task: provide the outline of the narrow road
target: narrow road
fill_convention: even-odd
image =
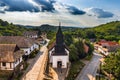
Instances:
[[[29,70],[27,74],[21,79],[24,80],[43,80],[44,76],[44,71],[45,67],[44,69],[45,65],[47,56],[48,52],[48,51],[47,47],[48,43],[47,44],[42,47],[41,46],[40,52],[42,52],[42,53],[39,57],[37,61],[35,63],[31,69],[32,70]]]
[[[102,56],[96,53],[94,53],[92,58],[90,62],[84,67],[77,77],[76,80],[95,80],[96,73],[100,63],[100,58],[102,58]]]

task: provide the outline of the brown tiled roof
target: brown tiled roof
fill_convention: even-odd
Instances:
[[[27,48],[33,45],[34,41],[34,40],[27,38],[26,38],[22,36],[0,36],[0,44],[17,44],[18,47],[23,48]]]
[[[97,43],[100,45],[103,44],[109,44],[107,45],[111,46],[119,45],[119,43],[111,41],[103,41],[103,40]]]
[[[53,42],[52,44],[48,46],[48,50],[50,51],[51,50],[55,47],[56,42]],[[57,53],[56,55],[54,50],[52,53],[52,55],[57,56],[63,55],[67,55],[67,53],[66,52],[62,53]],[[68,49],[66,50],[70,51],[68,47],[65,45],[65,47],[64,45],[65,49]]]
[[[56,43],[55,41],[50,45],[48,47],[49,52],[51,50],[55,47]],[[70,50],[65,43],[65,47],[69,52]]]
[[[0,62],[12,62],[16,61],[16,59],[20,58],[23,54],[24,52],[20,50],[16,44],[0,44]]]
[[[27,31],[23,33],[24,36],[29,35],[38,35],[38,31]]]

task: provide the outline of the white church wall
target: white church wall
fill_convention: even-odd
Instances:
[[[62,68],[67,68],[67,64],[69,61],[68,55],[66,56],[62,55],[64,56],[52,56],[52,59],[51,59],[53,63],[52,64],[53,68],[57,68],[57,63],[58,61],[62,61]]]

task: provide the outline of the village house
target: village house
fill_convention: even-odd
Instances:
[[[96,50],[100,51],[101,53],[108,54],[110,52],[115,52],[119,47],[120,49],[120,47],[119,43],[111,41],[102,40],[100,41],[95,44],[94,45]]]
[[[39,45],[42,45],[46,43],[46,40],[41,37],[40,37],[35,40]]]
[[[38,38],[38,31],[26,31],[23,33],[23,37],[24,36],[28,38]]]
[[[23,36],[27,38],[34,39],[35,41],[36,42],[40,45],[45,44],[46,34],[47,33],[42,33],[39,37],[38,32],[39,31],[25,31],[23,34]]]
[[[25,53],[21,50],[20,49],[16,44],[0,44],[0,70],[14,70],[14,68],[16,68],[22,61],[22,55]]]
[[[47,34],[44,32],[42,32],[41,37],[45,40],[47,38]]]
[[[29,55],[33,50],[38,49],[39,49],[39,45],[35,42],[35,40],[21,36],[0,36],[0,44],[17,44],[17,45],[20,49],[24,51],[25,55]]]
[[[59,24],[59,28],[57,33],[56,34],[56,42],[55,43],[49,50],[50,63],[51,63],[53,68],[67,68],[69,61],[69,51],[64,42],[63,36],[60,25]]]
[[[99,51],[98,52],[103,54],[107,56],[109,54],[108,49],[103,47],[100,45],[95,43],[94,46],[95,50]]]
[[[119,43],[111,41],[108,41],[102,40],[97,43],[103,47],[108,49],[108,52],[113,52],[117,50],[119,47],[120,49],[120,47]]]

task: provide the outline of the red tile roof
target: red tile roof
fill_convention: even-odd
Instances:
[[[109,44],[107,45],[112,46],[119,45],[119,43],[111,41],[101,41],[97,43],[101,45],[102,44]]]

